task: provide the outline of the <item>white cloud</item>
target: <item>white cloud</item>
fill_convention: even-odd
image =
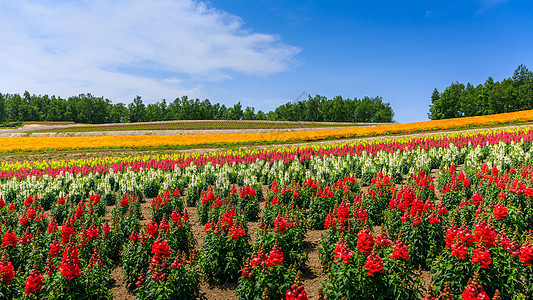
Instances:
[[[21,0],[0,2],[0,58],[0,92],[19,92],[27,90],[33,93],[45,93],[66,96],[87,92],[122,101],[130,101],[122,97],[132,97],[137,94],[152,98],[186,95],[197,97],[203,97],[201,81],[229,79],[232,74],[238,73],[252,76],[263,76],[284,71],[292,66],[294,57],[300,50],[295,47],[282,43],[278,36],[251,32],[245,29],[243,21],[238,17],[216,9],[194,0],[131,0],[41,1]]]
[[[497,5],[504,3],[505,3],[509,0],[481,0],[481,6],[477,13],[477,14],[481,14]]]

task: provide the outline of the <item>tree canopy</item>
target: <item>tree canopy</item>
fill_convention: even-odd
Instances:
[[[35,121],[69,121],[79,123],[99,124],[104,123],[142,122],[176,120],[261,120],[349,122],[391,122],[394,115],[393,111],[389,103],[385,103],[381,97],[365,97],[361,99],[344,99],[340,96],[329,99],[318,95],[314,97],[309,96],[307,100],[286,103],[267,113],[252,107],[243,108],[242,104],[238,102],[230,107],[217,103],[213,104],[208,100],[191,99],[186,96],[174,99],[170,104],[164,99],[155,103],[144,104],[140,96],[136,96],[130,104],[113,103],[108,99],[87,94],[82,94],[64,99],[60,97],[44,95],[31,95],[27,90],[22,96],[18,94],[0,94],[0,123],[6,122]]]
[[[494,114],[533,109],[533,72],[529,71],[525,65],[520,65],[514,72],[512,77],[504,79],[501,82],[495,81],[490,77],[482,84],[475,86],[469,83],[465,84],[457,82],[450,85],[440,94],[436,88],[433,92],[428,117],[433,120]]]

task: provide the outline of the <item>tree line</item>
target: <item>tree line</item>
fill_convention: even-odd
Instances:
[[[33,95],[26,91],[23,95],[15,94],[0,94],[0,123],[28,121],[65,121],[94,124],[111,123],[144,122],[175,120],[262,120],[285,121],[370,122],[391,122],[394,115],[393,111],[389,103],[384,103],[380,97],[357,99],[344,99],[340,96],[329,99],[318,95],[314,97],[309,96],[307,100],[286,103],[267,113],[260,110],[256,112],[254,107],[243,108],[240,102],[228,107],[223,104],[216,103],[212,104],[209,99],[202,100],[196,99],[191,99],[186,96],[176,99],[169,103],[163,100],[145,105],[140,96],[136,96],[130,104],[113,103],[108,99],[87,94],[82,94],[64,99],[60,97],[44,95]]]
[[[533,109],[533,72],[528,70],[525,65],[520,65],[514,72],[512,77],[504,79],[501,82],[495,81],[490,77],[482,84],[475,86],[469,83],[465,85],[459,82],[453,83],[449,86],[441,93],[435,88],[433,92],[428,117],[433,120],[494,114]]]

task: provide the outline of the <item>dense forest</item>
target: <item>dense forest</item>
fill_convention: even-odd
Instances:
[[[132,102],[127,105],[123,103],[113,103],[109,100],[102,97],[96,97],[90,94],[82,94],[64,99],[56,96],[40,95],[32,95],[26,91],[22,96],[18,94],[0,94],[0,123],[28,121],[66,121],[95,124],[108,123],[143,122],[174,120],[262,120],[285,121],[317,121],[340,122],[391,122],[394,114],[389,103],[384,103],[381,97],[365,97],[360,100],[356,99],[344,99],[339,96],[329,99],[320,95],[293,103],[286,103],[267,113],[260,110],[256,112],[254,107],[243,108],[239,101],[230,108],[218,103],[212,104],[209,100],[189,99],[186,95],[167,104],[165,99],[145,105],[139,95]]]
[[[520,65],[514,72],[513,77],[504,79],[500,82],[496,81],[489,77],[484,84],[480,84],[474,87],[473,84],[453,83],[440,94],[436,88],[431,97],[431,103],[428,116],[432,120],[485,115],[533,109],[533,72],[529,71],[525,65]]]

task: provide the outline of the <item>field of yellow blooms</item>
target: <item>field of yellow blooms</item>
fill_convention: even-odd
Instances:
[[[450,130],[473,127],[499,125],[513,123],[533,122],[533,110],[493,115],[431,121],[371,127],[364,127],[306,131],[255,133],[225,134],[171,135],[106,136],[60,137],[0,137],[0,152],[36,151],[53,150],[82,149],[138,148],[187,147],[191,146],[257,144],[279,143],[365,137],[393,134],[406,134],[444,130]]]

